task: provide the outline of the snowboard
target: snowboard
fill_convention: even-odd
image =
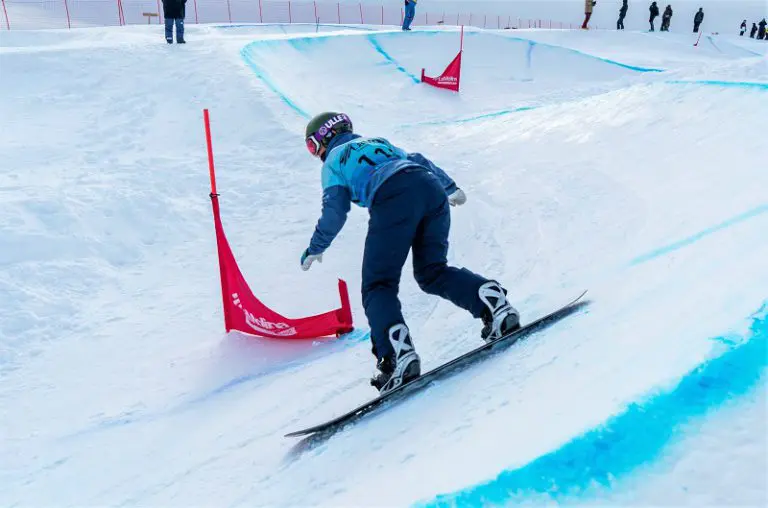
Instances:
[[[567,317],[586,305],[589,301],[581,301],[587,292],[586,290],[578,296],[559,308],[490,343],[486,343],[452,360],[433,369],[389,392],[369,401],[342,415],[320,424],[286,434],[285,437],[292,437],[312,435],[324,435],[332,433],[347,425],[357,421],[366,415],[386,405],[414,394],[428,386],[432,382],[460,368],[466,367],[502,346],[506,347]]]

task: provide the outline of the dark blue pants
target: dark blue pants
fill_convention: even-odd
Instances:
[[[410,26],[415,16],[416,4],[413,2],[408,2],[405,6],[404,10],[405,10],[403,22],[402,29],[407,30],[405,29],[410,29]]]
[[[176,33],[176,41],[179,42],[184,40],[184,20],[181,18],[165,18],[165,36],[167,41],[173,41],[173,27],[175,21]]]
[[[450,228],[450,211],[446,193],[436,178],[424,168],[408,168],[390,177],[377,191],[371,208],[362,269],[362,300],[371,331],[374,353],[378,359],[393,352],[388,335],[389,327],[404,321],[398,296],[402,268],[411,249],[415,279],[423,291],[445,298],[479,318],[485,306],[478,296],[479,287],[488,280],[465,269],[447,266],[448,237]]]

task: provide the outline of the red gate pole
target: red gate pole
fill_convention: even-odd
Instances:
[[[118,22],[119,26],[123,26],[124,24],[124,20],[122,10],[121,0],[117,0],[118,18]]]
[[[460,43],[460,52],[463,52],[463,47],[464,31],[464,27],[462,24],[461,28]]]
[[[70,15],[69,13],[67,0],[64,0],[64,3],[67,17],[68,27],[70,30],[71,28],[71,22]]]
[[[208,158],[211,187],[211,191],[209,195],[212,203],[212,208],[215,222],[220,219],[218,196],[216,185],[214,164],[212,147],[210,122],[208,109],[203,109]],[[223,311],[225,323],[225,328],[227,332],[230,330],[230,320],[229,311],[230,307],[227,303],[227,298],[229,294],[224,265],[219,258],[220,279],[222,290],[222,295]],[[221,252],[219,234],[216,235],[217,245],[217,253]]]
[[[197,0],[196,0],[193,1],[195,14],[195,23],[198,24],[199,24],[198,13],[197,4]]]
[[[263,17],[262,4],[262,0],[259,0],[259,9],[260,19],[260,23],[263,23]]]
[[[699,33],[696,43],[695,42],[694,47],[698,47],[698,46],[700,39],[701,35],[703,32],[703,30],[700,30]]]
[[[5,1],[6,0],[2,0],[2,5],[5,17],[7,29],[8,30],[10,31],[10,27],[9,20],[6,8]]]

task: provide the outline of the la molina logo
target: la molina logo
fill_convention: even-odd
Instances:
[[[295,328],[285,323],[279,322],[271,322],[262,317],[256,317],[244,307],[237,293],[232,293],[232,303],[243,311],[245,320],[247,325],[257,332],[269,336],[277,336],[282,337],[296,335],[297,333]]]

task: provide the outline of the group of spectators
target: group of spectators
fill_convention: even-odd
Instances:
[[[762,19],[759,23],[752,23],[749,37],[768,40],[768,28],[766,20]],[[673,14],[673,9],[669,3],[663,12],[662,17],[660,31],[669,31],[670,24]],[[628,0],[622,0],[622,4],[619,10],[619,15],[616,26],[617,30],[624,30],[624,20],[629,9]],[[585,18],[581,29],[587,29],[594,7],[597,4],[596,0],[585,0]],[[661,13],[656,1],[652,1],[649,10],[650,15],[649,20],[651,33],[655,31],[655,20]],[[704,19],[703,7],[699,9],[695,14],[693,20],[693,32],[697,34]],[[743,36],[747,29],[747,22],[745,19],[740,26],[740,35]]]
[[[663,13],[660,31],[669,31],[670,24],[673,14],[673,9],[669,3]],[[617,30],[624,30],[624,20],[629,9],[628,0],[622,0],[622,4],[619,10],[619,16],[616,26]],[[655,20],[660,15],[660,11],[656,1],[653,1],[649,8],[650,15],[649,20],[651,33],[655,31]],[[596,0],[585,0],[585,19],[582,28],[587,30],[589,20],[596,4]],[[704,18],[703,8],[699,8],[694,16],[693,23],[693,32],[697,33]]]
[[[165,37],[168,44],[173,44],[173,28],[176,27],[176,42],[181,44],[185,43],[184,36],[184,28],[185,6],[187,0],[162,0],[165,23]],[[410,26],[415,16],[416,5],[418,0],[404,0],[405,9],[402,28],[403,31],[410,31]],[[768,40],[768,29],[765,17],[758,23],[752,23],[749,37]],[[669,31],[670,24],[673,13],[672,7],[668,4],[663,13],[660,31]],[[628,11],[628,0],[622,0],[617,23],[617,30],[624,30],[624,20]],[[586,30],[597,0],[585,0],[585,17],[582,28]],[[650,15],[649,20],[651,32],[655,31],[654,23],[660,12],[656,1],[652,1],[649,9]],[[698,9],[693,20],[693,32],[697,33],[704,19],[703,7]],[[744,35],[747,29],[747,23],[745,19],[740,26],[740,36]]]
[[[768,24],[764,18],[758,23],[752,23],[752,25],[749,36],[751,38],[756,38],[760,40],[768,40]],[[747,28],[747,22],[745,19],[740,26],[740,36],[744,36]]]

